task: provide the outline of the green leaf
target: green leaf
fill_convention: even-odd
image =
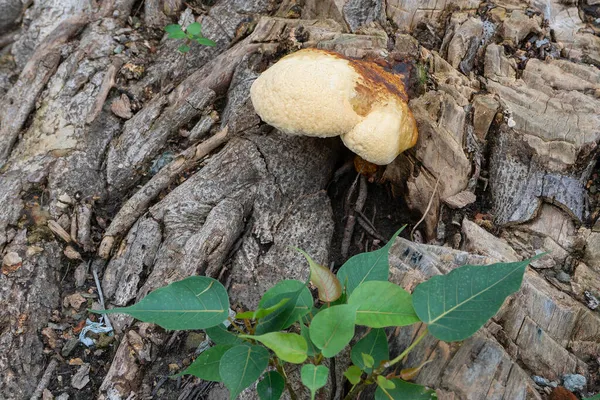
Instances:
[[[181,39],[186,37],[186,35],[184,32],[180,31],[181,32],[177,32],[169,33],[168,36],[169,39]]]
[[[307,343],[307,355],[310,357],[314,356],[319,353],[319,351],[310,338],[309,329],[308,327],[303,324],[300,324],[301,330],[301,334]]]
[[[348,304],[357,306],[356,324],[376,328],[380,328],[392,326],[404,326],[419,322],[419,319],[415,313],[412,303],[410,294],[399,286],[390,282],[378,281],[369,281],[363,283],[356,288],[348,300]]]
[[[320,310],[320,309],[314,306],[312,306],[311,310],[305,315],[300,319],[301,323],[305,324],[306,325],[310,325],[311,322],[315,315],[317,315]],[[334,303],[330,304],[333,305],[333,304]]]
[[[228,331],[226,327],[222,323],[214,327],[208,328],[204,331],[215,344],[228,345],[234,345],[243,343],[243,341],[234,334]]]
[[[202,276],[193,276],[158,289],[150,293],[135,305],[128,307],[105,310],[91,311],[100,314],[108,314],[117,313],[128,314],[141,321],[155,323],[167,330],[204,329],[219,325],[228,317],[229,299],[226,290],[221,283],[214,279]]]
[[[301,369],[301,378],[302,382],[311,392],[311,399],[314,400],[316,392],[321,388],[325,386],[327,382],[329,372],[328,368],[321,365],[317,366],[310,364],[305,364]]]
[[[389,360],[389,349],[386,334],[384,329],[372,329],[367,335],[360,340],[352,347],[351,354],[351,359],[354,364],[367,373],[371,372],[373,366],[379,366],[382,361]],[[368,355],[373,358],[369,366],[364,361],[364,355]]]
[[[239,345],[230,349],[224,353],[219,366],[219,373],[223,382],[230,392],[230,399],[235,400],[240,393],[258,379],[268,365],[269,353],[264,347],[253,345]]]
[[[179,24],[171,24],[166,26],[165,25],[164,29],[168,34],[179,32],[184,32]]]
[[[185,53],[189,52],[190,48],[189,45],[183,44],[185,45],[181,45],[178,49],[181,53]]]
[[[428,325],[429,332],[435,337],[446,342],[459,341],[467,338],[479,330],[489,319],[495,315],[505,300],[507,296],[519,290],[526,267],[530,260],[511,263],[500,263],[484,266],[475,266],[469,265],[458,268],[443,276],[436,276],[418,285],[413,292],[413,303],[416,313],[420,319]]]
[[[201,32],[201,24],[197,22],[195,22],[187,26],[186,31],[188,33],[194,35],[199,35]]]
[[[309,329],[310,338],[317,347],[321,349],[323,356],[328,357],[332,357],[339,353],[350,341],[354,334],[356,315],[356,307],[349,305],[340,305],[331,307],[320,312],[314,317]]]
[[[261,334],[286,329],[305,315],[308,314],[313,306],[313,299],[310,291],[303,282],[295,280],[285,280],[279,282],[265,293],[259,303],[259,307],[266,309],[275,305],[285,298],[290,299],[284,305],[274,312],[261,319],[256,327],[256,334]]]
[[[283,298],[280,302],[273,306],[265,309],[259,307],[256,311],[249,311],[241,313],[236,314],[235,319],[246,319],[257,320],[265,317],[278,309],[290,300],[287,298]]]
[[[377,381],[378,386],[383,389],[393,389],[396,387],[395,383],[381,375],[378,375],[376,379]]]
[[[350,258],[338,271],[337,276],[339,280],[346,289],[348,296],[362,283],[368,281],[388,281],[389,269],[388,255],[391,247],[395,241],[396,237],[401,233],[404,228],[403,226],[399,231],[396,232],[385,246],[375,251],[358,254]]]
[[[217,382],[221,382],[221,378],[219,374],[219,364],[222,357],[227,351],[234,346],[229,345],[217,345],[210,348],[200,354],[186,369],[176,376],[184,375],[187,374],[195,376],[203,380]]]
[[[257,392],[259,396],[260,400],[278,400],[283,393],[285,386],[285,381],[283,377],[278,372],[274,371],[270,371],[265,374],[263,379],[257,384]]]
[[[258,341],[268,348],[274,351],[277,356],[282,360],[290,363],[299,364],[305,361],[307,357],[307,344],[305,339],[301,336],[294,333],[273,332],[257,336],[247,335],[240,335],[241,338],[248,338]]]
[[[355,385],[359,383],[361,379],[362,373],[361,369],[355,365],[351,365],[344,373],[344,375],[352,385]]]
[[[583,399],[584,400],[600,400],[600,393],[592,397]]]
[[[435,391],[419,385],[405,382],[399,379],[391,379],[390,381],[396,386],[392,389],[382,389],[380,385],[375,392],[375,400],[425,400],[438,399]]]
[[[375,364],[374,357],[369,354],[365,353],[361,353],[361,360],[365,367],[371,369]]]
[[[212,47],[216,46],[216,43],[213,41],[207,38],[201,37],[195,37],[194,39],[198,44],[206,46]]]
[[[314,262],[308,254],[302,250],[294,248],[305,257],[309,264],[310,270],[310,281],[318,288],[319,298],[322,302],[330,303],[338,299],[342,293],[342,288],[340,282],[330,270]]]

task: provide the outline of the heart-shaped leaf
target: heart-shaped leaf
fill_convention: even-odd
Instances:
[[[313,306],[313,299],[310,291],[303,282],[295,280],[285,280],[279,282],[265,293],[259,303],[259,307],[266,309],[271,307],[277,304],[284,299],[290,299],[284,305],[272,313],[261,319],[257,325],[255,333],[260,335],[270,332],[279,331],[287,328],[310,312]]]
[[[394,388],[383,388],[379,385],[375,393],[375,400],[432,400],[437,398],[435,391],[419,385],[405,382],[399,379],[392,379],[388,381],[394,384]]]
[[[199,35],[201,32],[201,24],[197,22],[194,22],[187,26],[186,31],[188,33],[192,35]]]
[[[419,322],[419,319],[414,310],[410,294],[399,286],[390,282],[378,281],[369,281],[363,283],[356,288],[348,300],[348,304],[357,306],[356,325],[363,325],[375,328],[380,328],[392,326],[404,326]]]
[[[359,383],[361,379],[362,371],[360,368],[355,365],[351,365],[344,373],[344,375],[352,385],[355,385]]]
[[[321,365],[317,366],[310,364],[305,364],[301,369],[301,379],[303,383],[311,392],[311,399],[314,400],[316,392],[321,388],[326,385],[329,372],[328,368]]]
[[[360,340],[352,347],[351,354],[351,359],[354,364],[367,373],[371,372],[373,366],[379,366],[382,361],[389,360],[389,349],[386,334],[384,329],[372,329],[367,335]],[[370,365],[365,365],[364,360],[365,354],[372,358]]]
[[[240,335],[241,338],[249,338],[260,342],[268,348],[274,351],[277,356],[282,360],[291,363],[299,364],[305,361],[307,357],[307,344],[305,339],[299,335],[294,333],[273,332],[257,336],[247,335]]]
[[[190,48],[190,46],[185,44],[183,45],[181,45],[178,49],[181,53],[185,53],[189,52]]]
[[[257,384],[257,392],[259,396],[260,400],[279,400],[285,388],[285,381],[283,377],[278,372],[274,371],[270,371],[265,374],[263,379]]]
[[[309,263],[310,271],[310,281],[317,287],[320,300],[327,303],[333,302],[341,296],[342,292],[342,288],[340,282],[336,277],[329,269],[314,262],[310,256],[304,251],[299,249],[295,249],[303,255]]]
[[[165,329],[171,330],[204,329],[219,325],[228,317],[229,301],[227,292],[221,283],[214,279],[202,276],[193,276],[158,289],[150,293],[140,301],[132,306],[107,310],[99,310],[91,311],[100,314],[117,313],[128,314],[141,321],[155,323]]]
[[[228,345],[232,345],[241,344],[243,340],[239,339],[234,333],[228,331],[226,327],[222,323],[214,327],[208,328],[205,331],[209,338],[216,344]]]
[[[378,375],[376,379],[377,381],[378,386],[384,389],[393,389],[396,387],[395,383],[381,375]]]
[[[372,368],[375,363],[373,356],[372,356],[369,354],[365,353],[361,353],[361,360],[363,365],[367,368],[373,369]]]
[[[307,343],[307,355],[310,357],[314,356],[317,354],[319,354],[319,350],[315,345],[310,338],[309,329],[308,327],[303,324],[301,324],[301,334]]]
[[[368,281],[388,281],[389,271],[389,264],[388,257],[389,251],[397,236],[403,231],[404,227],[396,232],[385,246],[375,251],[358,254],[352,257],[341,267],[337,273],[338,279],[345,288],[348,296],[362,283]]]
[[[207,38],[201,37],[197,37],[194,39],[198,44],[210,47],[212,47],[216,46],[216,43],[213,41]]]
[[[240,393],[258,379],[268,365],[269,353],[264,347],[260,346],[243,344],[233,347],[224,353],[219,364],[219,373],[223,382],[230,392],[230,399],[235,400]]]
[[[242,319],[246,319],[257,320],[265,317],[278,309],[284,305],[290,298],[283,298],[280,302],[273,306],[265,309],[259,307],[256,311],[249,311],[241,313],[236,314],[235,318],[239,320]]]
[[[182,39],[186,37],[186,35],[183,31],[179,31],[177,32],[169,33],[168,36],[169,39]]]
[[[489,319],[495,315],[507,297],[520,288],[525,270],[531,260],[509,263],[500,263],[483,266],[468,265],[456,269],[444,276],[436,276],[418,285],[413,292],[412,298],[415,311],[419,318],[428,325],[429,332],[435,337],[446,342],[459,341],[467,338],[479,330]]]
[[[221,378],[219,374],[219,364],[222,357],[227,351],[234,346],[229,345],[217,345],[203,352],[182,372],[175,376],[190,374],[204,380],[208,381],[221,382]]]
[[[310,338],[315,345],[321,349],[321,353],[326,357],[332,357],[339,353],[350,341],[354,335],[356,315],[356,307],[349,305],[338,305],[326,309],[320,312],[314,317],[309,329]]]
[[[166,26],[165,25],[164,29],[168,34],[179,32],[184,32],[179,24],[170,24]]]

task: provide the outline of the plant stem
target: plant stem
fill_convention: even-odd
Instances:
[[[369,384],[366,383],[367,380],[363,380],[365,381],[362,381],[358,384],[353,386],[353,387],[349,393],[344,397],[344,400],[355,400],[359,393],[363,391]]]
[[[235,330],[239,332],[240,334],[244,335],[247,333],[242,330],[235,324],[235,320],[233,318],[229,317],[228,318],[228,319]]]
[[[279,373],[284,376],[286,386],[291,399],[292,400],[297,400],[297,397],[290,384],[289,385],[289,380],[285,371],[285,370],[278,360],[276,360],[275,363],[276,368]]]
[[[351,400],[356,399],[357,395],[361,392],[368,386],[373,383],[366,383],[368,382],[372,382],[373,378],[380,374],[387,368],[397,363],[407,356],[420,342],[427,334],[428,330],[425,328],[424,332],[415,339],[415,341],[398,356],[392,360],[387,362],[382,366],[368,375],[366,379],[362,381],[358,384],[354,386],[350,391],[344,398],[344,400]],[[386,391],[382,388],[386,394],[386,395],[391,396]]]
[[[428,330],[425,328],[424,332],[420,335],[419,335],[415,341],[398,356],[392,360],[391,360],[384,364],[382,368],[379,369],[375,372],[379,373],[383,372],[383,369],[387,368],[395,364],[400,361],[408,355],[420,342],[427,334]]]

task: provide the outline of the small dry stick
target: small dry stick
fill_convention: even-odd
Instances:
[[[86,119],[86,123],[89,124],[93,122],[97,117],[99,115],[111,89],[114,86],[116,74],[121,67],[124,62],[119,58],[115,58],[112,64],[108,68],[101,85],[98,93],[93,107]]]
[[[56,359],[52,358],[49,363],[46,369],[35,390],[30,399],[31,400],[37,400],[41,397],[44,390],[49,384],[52,376],[58,365],[58,361]]]
[[[348,218],[344,232],[341,248],[341,254],[344,259],[347,257],[351,241],[353,235],[356,222],[356,217],[354,213],[357,211],[362,211],[366,202],[368,191],[367,186],[367,182],[365,176],[360,175],[360,180],[359,191],[355,205],[354,209],[349,212]]]
[[[414,233],[417,227],[423,222],[427,215],[431,207],[438,187],[440,176],[438,176],[433,192],[431,196],[427,207],[421,218],[413,228],[410,235],[412,241],[414,241]]]
[[[156,174],[124,204],[107,229],[98,250],[98,255],[102,258],[107,259],[113,246],[115,237],[127,231],[139,217],[146,212],[150,204],[180,173],[193,166],[193,164],[207,155],[219,146],[226,142],[229,138],[227,125],[225,127],[204,142],[190,147],[181,153],[175,159]]]
[[[388,239],[385,238],[376,231],[370,224],[367,219],[363,217],[362,213],[358,213],[357,220],[359,224],[368,235],[383,242],[384,242]]]

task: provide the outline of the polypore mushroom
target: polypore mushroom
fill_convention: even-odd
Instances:
[[[407,97],[400,77],[386,71],[374,62],[350,59],[336,53],[315,49],[304,49],[284,57],[260,75],[251,86],[251,100],[258,115],[267,123],[287,134],[321,137],[340,136],[348,148],[369,162],[380,165],[390,164],[401,152],[415,145],[417,138],[416,122],[407,104]]]

